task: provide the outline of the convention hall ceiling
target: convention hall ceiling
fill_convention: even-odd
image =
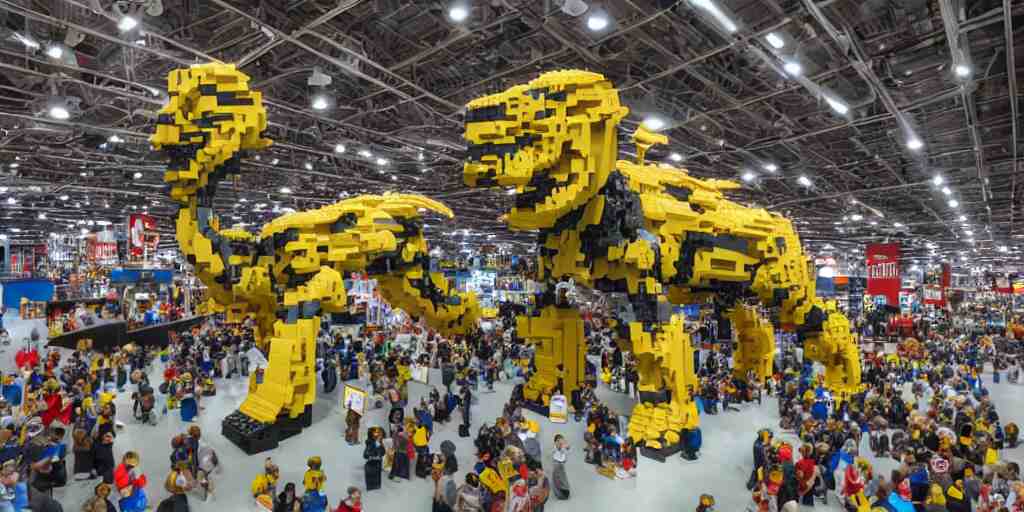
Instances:
[[[305,209],[359,193],[413,190],[447,202],[458,214],[454,221],[429,220],[436,241],[450,249],[500,243],[531,245],[531,233],[508,234],[497,217],[511,198],[498,191],[470,191],[461,184],[463,105],[471,98],[529,80],[547,69],[582,68],[604,73],[618,85],[631,112],[622,142],[638,123],[662,124],[672,143],[651,156],[700,176],[735,179],[746,185],[732,197],[792,216],[812,249],[890,238],[904,240],[906,257],[952,257],[976,263],[1018,258],[1024,245],[1024,211],[1015,188],[1024,185],[1018,162],[1018,73],[1024,2],[1005,0],[467,0],[463,2],[383,0],[0,0],[0,229],[13,238],[36,239],[89,226],[88,221],[123,222],[127,213],[149,211],[169,233],[175,208],[164,196],[161,158],[150,151],[147,138],[166,95],[164,79],[172,68],[215,59],[238,64],[264,92],[275,147],[246,159],[242,178],[224,185],[217,206],[225,222],[258,225],[288,208]],[[314,95],[324,93],[331,99],[327,109],[314,109]]]

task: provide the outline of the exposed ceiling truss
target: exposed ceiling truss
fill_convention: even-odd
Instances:
[[[628,128],[653,115],[665,120],[672,145],[652,151],[649,157],[682,165],[698,176],[751,180],[733,197],[792,216],[810,244],[860,243],[891,238],[904,240],[908,258],[965,258],[973,262],[1017,262],[1024,249],[1019,171],[1018,71],[1024,4],[1008,0],[626,0],[599,2],[613,22],[605,31],[589,31],[584,16],[566,15],[562,0],[472,0],[469,20],[460,24],[448,19],[449,1],[357,0],[0,0],[0,186],[0,231],[18,225],[25,240],[74,229],[84,217],[122,223],[126,213],[148,211],[170,232],[175,208],[163,195],[162,164],[146,141],[165,94],[164,80],[170,69],[212,59],[238,63],[265,95],[275,147],[246,159],[240,181],[226,185],[217,206],[225,221],[259,225],[286,208],[309,208],[355,194],[393,190],[420,192],[449,203],[458,215],[454,221],[429,220],[436,241],[453,250],[482,243],[532,244],[532,234],[507,232],[498,217],[510,199],[496,191],[471,191],[461,185],[462,105],[474,97],[525,81],[548,69],[581,68],[602,72],[618,85],[631,112]],[[327,74],[335,105],[327,111],[313,111],[308,81],[314,73]],[[117,25],[125,14],[139,18],[138,30],[120,32]],[[69,119],[53,119],[47,111],[56,101],[69,109]],[[707,11],[712,4],[736,25],[731,28]]]

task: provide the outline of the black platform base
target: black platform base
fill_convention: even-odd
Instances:
[[[523,400],[522,407],[545,417],[549,417],[549,407],[537,402],[535,402],[528,400]]]
[[[668,457],[672,456],[680,452],[682,448],[682,442],[681,442],[674,445],[665,447],[658,449],[650,448],[646,446],[641,447],[640,452],[644,457],[660,462],[664,463]]]
[[[306,407],[303,413],[296,418],[291,418],[286,415],[279,416],[276,422],[268,424],[259,422],[238,411],[233,412],[222,420],[222,435],[240,448],[248,455],[252,455],[276,448],[280,442],[299,433],[305,428],[312,425],[312,405]]]

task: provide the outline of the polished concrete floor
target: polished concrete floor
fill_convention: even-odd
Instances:
[[[702,492],[716,496],[719,511],[745,511],[751,499],[744,486],[752,462],[751,445],[758,429],[778,425],[777,402],[768,399],[763,406],[745,405],[741,411],[702,417],[704,446],[699,463],[687,463],[676,457],[664,463],[641,459],[637,479],[613,481],[595,473],[593,466],[584,463],[582,449],[583,425],[571,422],[559,426],[542,419],[541,443],[545,453],[545,466],[549,466],[552,438],[557,432],[566,436],[574,447],[567,469],[573,492],[570,501],[550,500],[545,510],[553,512],[575,510],[598,511],[693,511]],[[323,457],[330,505],[335,508],[348,485],[364,486],[362,446],[348,446],[343,439],[344,422],[338,391],[319,397],[314,409],[314,425],[271,452],[249,457],[218,434],[221,418],[235,409],[245,396],[242,380],[220,381],[218,396],[205,399],[197,424],[203,428],[204,438],[220,454],[223,470],[213,478],[217,489],[208,502],[190,499],[193,511],[253,510],[249,492],[250,481],[261,469],[264,456],[272,456],[282,469],[282,482],[296,482],[300,488],[306,459],[314,454]],[[161,484],[167,473],[170,437],[188,428],[175,411],[162,419],[157,426],[139,425],[130,418],[130,399],[127,393],[119,397],[119,419],[127,424],[116,440],[116,456],[131,448],[142,454],[142,470],[151,477],[149,492],[154,503],[166,496]],[[399,483],[384,480],[382,489],[364,494],[364,511],[429,511],[432,488],[430,480],[415,479]],[[1005,383],[992,386],[990,375],[985,376],[1004,421],[1023,422],[1024,397],[1019,386]],[[456,444],[460,470],[456,478],[459,483],[475,461],[472,440],[458,438],[455,422],[437,427],[431,445],[435,451],[442,441],[451,440]],[[477,393],[479,401],[473,408],[472,432],[483,422],[494,422],[511,390],[511,383],[499,383],[495,393]],[[76,510],[91,493],[94,482],[73,482],[56,494],[67,510]],[[629,413],[632,403],[628,396],[602,388],[599,396],[615,410]],[[362,434],[371,425],[384,425],[384,409],[372,410],[362,423]],[[430,389],[420,383],[410,384],[411,399],[416,401]],[[13,346],[0,355],[4,369],[13,365],[13,353],[18,347]],[[876,462],[876,468],[887,474],[896,464],[890,459]],[[1024,447],[1003,454],[1008,459],[1022,462]],[[841,510],[833,503],[827,508],[818,505],[817,510]],[[862,452],[868,452],[865,439]]]

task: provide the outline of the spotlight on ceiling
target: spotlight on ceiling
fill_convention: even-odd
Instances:
[[[770,163],[763,166],[763,168],[767,171],[771,173],[773,173],[777,172],[778,168],[778,166],[774,164]]]
[[[863,220],[863,216],[860,214],[854,214],[849,218],[854,221],[858,221]]]
[[[311,108],[318,111],[322,111],[329,108],[329,101],[326,95],[321,93],[314,96],[311,101]]]
[[[681,162],[683,159],[682,155],[678,153],[674,152],[669,155],[670,159],[675,162]]]
[[[47,217],[46,213],[42,212],[38,214],[37,218],[40,220],[46,220],[47,218]]]
[[[62,201],[67,201],[69,198],[70,197],[66,194],[63,194],[58,198]]]
[[[70,118],[70,114],[68,110],[63,106],[56,105],[51,107],[48,112],[50,117],[56,119],[61,120],[65,120]]]
[[[346,149],[345,145],[343,144],[337,144],[334,149],[335,152],[340,154],[341,153],[345,153]]]
[[[806,187],[810,187],[812,183],[811,180],[807,177],[803,175],[801,175],[797,180],[799,184]]]
[[[831,108],[837,113],[841,115],[845,115],[849,112],[849,107],[842,102],[836,99],[827,96],[826,101]]]
[[[958,201],[954,199],[950,199],[947,204],[951,208],[956,208],[959,206],[959,202]]]
[[[118,24],[118,29],[123,32],[127,32],[132,30],[136,28],[139,24],[138,20],[133,17],[129,16],[123,16],[120,20]]]
[[[962,222],[966,222],[967,220],[967,219],[966,215],[961,215],[960,214],[959,219]]]
[[[449,8],[448,15],[451,20],[457,23],[461,23],[468,19],[470,12],[468,5],[461,3],[456,3]]]
[[[940,175],[935,175],[932,180],[934,186],[941,186],[944,182],[944,178]]]
[[[661,118],[656,116],[649,116],[643,120],[642,124],[648,129],[654,131],[659,131],[665,128],[667,123]]]
[[[907,148],[913,151],[918,151],[924,146],[923,142],[919,138],[915,137],[911,137],[907,142]]]
[[[133,174],[133,178],[136,179],[141,179],[143,175],[141,172],[136,172]]]
[[[711,0],[690,0],[693,5],[704,10],[721,25],[724,30],[730,33],[736,32],[738,28],[734,21],[728,17],[728,16],[716,3]]]
[[[304,168],[307,170],[312,171],[314,168],[313,164],[311,162],[307,162],[304,164]]]
[[[564,0],[561,6],[561,10],[566,14],[570,16],[577,17],[585,13],[589,7],[585,1],[581,0]]]
[[[290,194],[292,193],[292,189],[290,187],[284,186],[286,187],[281,187],[279,190],[280,193],[285,194]]]
[[[383,158],[378,157],[376,160],[376,164],[382,166],[386,165],[388,162],[388,160]]]
[[[765,40],[775,49],[780,49],[785,46],[785,42],[776,32],[771,32],[765,36]]]
[[[108,139],[109,142],[114,143],[123,143],[124,139],[120,138],[119,136],[115,134],[116,135],[111,135]]]
[[[942,186],[941,192],[945,195],[951,195],[952,193],[951,189],[948,187],[944,186],[943,188]]]
[[[358,152],[359,156],[366,158],[372,158],[372,154],[369,150],[363,149]]]
[[[903,228],[904,226],[904,224],[897,222],[892,225],[896,228]]]
[[[47,56],[53,59],[61,59],[63,55],[63,49],[60,45],[56,44],[52,44],[47,48],[46,53]]]
[[[784,71],[791,76],[798,76],[802,74],[802,66],[798,62],[794,61],[786,61],[783,66]]]
[[[598,11],[595,11],[590,14],[587,19],[587,25],[588,29],[594,32],[599,32],[605,30],[610,25],[610,21],[606,13]]]
[[[955,66],[954,71],[956,75],[961,78],[966,78],[970,76],[972,72],[971,68],[964,64],[960,64]]]
[[[751,182],[755,180],[756,176],[753,172],[749,171],[746,171],[741,177],[742,180],[746,182]]]

